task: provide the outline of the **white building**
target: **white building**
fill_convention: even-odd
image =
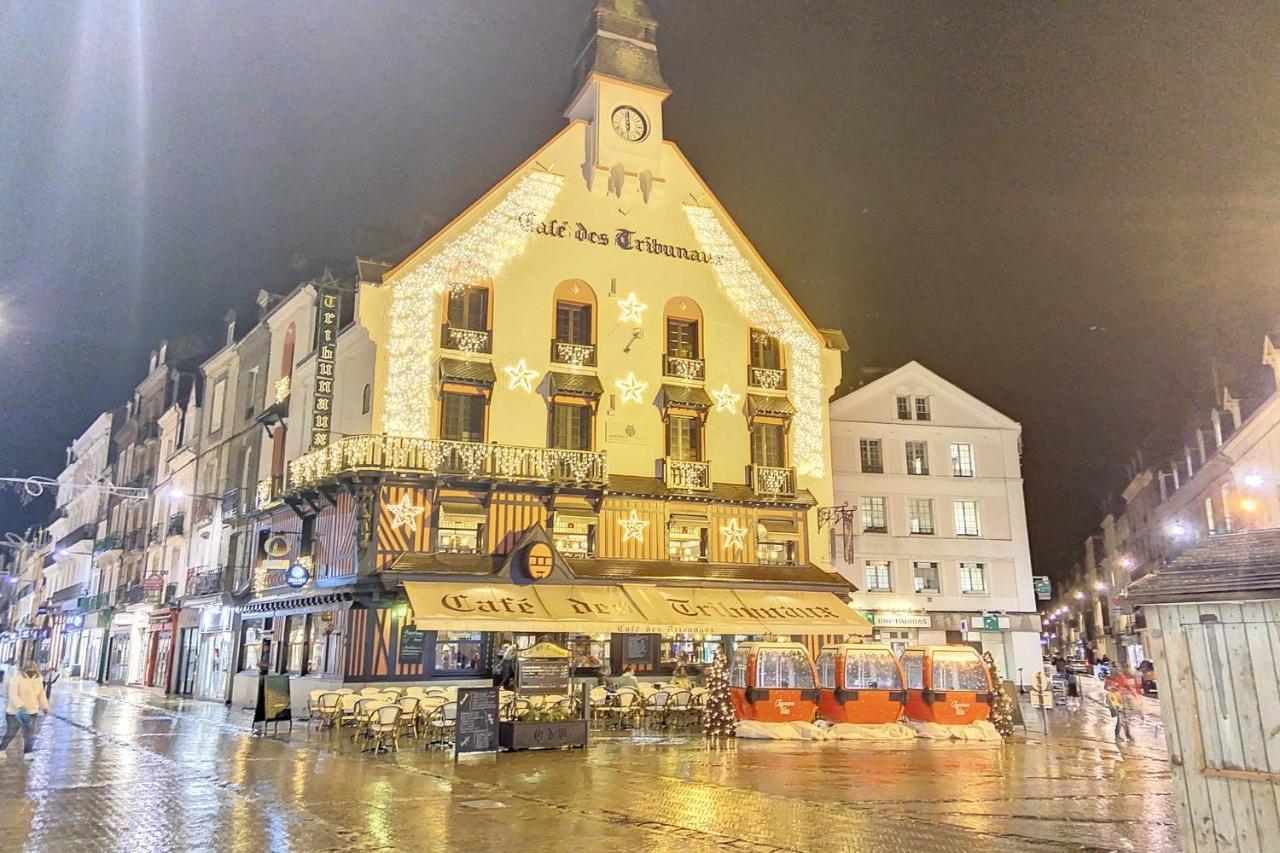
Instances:
[[[913,643],[969,642],[992,654],[999,668],[1011,680],[1026,679],[1041,665],[1040,624],[1036,610],[1020,467],[1021,425],[913,361],[887,375],[832,402],[831,411],[835,503],[847,510],[832,529],[833,562],[859,588],[852,605],[870,614],[878,638],[900,650]]]

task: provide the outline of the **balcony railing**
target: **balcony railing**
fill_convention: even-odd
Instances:
[[[674,377],[688,381],[703,381],[705,377],[705,361],[701,359],[687,358],[669,355],[663,355],[663,369],[664,375]]]
[[[492,353],[492,335],[490,331],[451,327],[447,324],[442,327],[442,348],[468,353]]]
[[[84,613],[88,613],[103,609],[109,606],[111,602],[111,593],[109,591],[98,593],[94,595],[82,596],[77,600],[77,606],[80,611]]]
[[[185,514],[180,512],[173,515],[169,518],[167,526],[167,535],[172,536],[183,535],[185,528]]]
[[[771,390],[783,390],[787,389],[786,373],[785,369],[779,369],[749,366],[747,382],[749,387]]]
[[[146,595],[144,587],[140,584],[136,584],[131,586],[124,586],[116,588],[115,603],[119,606],[125,606],[142,602]]]
[[[668,457],[663,460],[664,483],[669,488],[683,490],[710,491],[711,485],[709,463],[704,461],[679,460]]]
[[[591,344],[582,344],[553,340],[551,342],[550,360],[554,363],[580,367],[596,367],[596,346]]]
[[[751,465],[750,470],[751,486],[758,495],[777,496],[794,496],[796,492],[794,468]]]
[[[95,553],[105,552],[119,548],[119,539],[115,536],[107,536],[96,541],[93,549]]]
[[[225,567],[215,569],[193,570],[188,574],[186,595],[192,597],[214,595],[230,590],[226,582],[229,573]]]
[[[147,544],[153,544],[157,542],[161,539],[162,524],[157,523],[150,526],[147,533]]]
[[[289,485],[291,489],[304,488],[342,473],[368,471],[460,476],[471,479],[516,482],[559,483],[582,485],[604,485],[608,476],[605,452],[598,452],[373,435],[358,435],[341,438],[327,447],[310,452],[289,463]]]

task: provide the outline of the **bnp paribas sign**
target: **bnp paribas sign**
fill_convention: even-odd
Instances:
[[[573,240],[603,247],[612,247],[628,251],[635,251],[701,263],[712,263],[712,257],[703,251],[665,243],[631,229],[616,228],[611,231],[598,231],[588,227],[584,223],[553,219],[539,222],[529,213],[521,215],[518,221],[521,228],[533,234],[560,239]]]

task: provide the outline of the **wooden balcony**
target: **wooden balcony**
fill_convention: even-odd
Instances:
[[[750,465],[750,481],[752,488],[758,495],[769,496],[794,496],[796,492],[796,477],[794,468],[786,467],[773,467],[757,465]]]
[[[327,447],[310,452],[290,463],[288,484],[292,490],[306,488],[346,473],[379,473],[432,475],[472,480],[602,486],[607,482],[608,470],[604,452],[583,451],[377,435],[344,436]]]
[[[667,456],[663,461],[663,468],[664,482],[667,487],[673,489],[695,491],[710,491],[712,487],[709,466],[709,462],[703,461],[678,460]]]

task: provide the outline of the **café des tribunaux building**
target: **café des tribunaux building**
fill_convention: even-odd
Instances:
[[[258,592],[242,608],[241,675],[267,667],[307,676],[307,662],[328,655],[324,677],[353,683],[485,677],[506,640],[526,646],[546,635],[571,649],[580,675],[634,668],[640,675],[669,673],[679,660],[697,665],[744,639],[840,637],[870,633],[866,621],[846,604],[849,583],[832,571],[815,509],[832,503],[828,403],[840,377],[842,334],[818,328],[799,308],[674,142],[663,136],[663,104],[670,92],[659,71],[654,22],[639,0],[602,0],[594,8],[576,65],[566,126],[417,251],[339,298],[356,299],[355,321],[339,334],[327,328],[323,294],[317,303],[317,348],[292,367],[285,478],[259,515]],[[284,587],[285,568],[301,562],[310,578],[299,590]]]

